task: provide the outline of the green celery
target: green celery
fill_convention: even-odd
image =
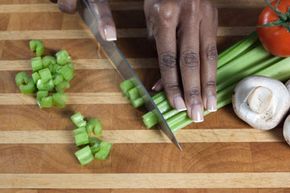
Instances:
[[[54,87],[53,81],[51,80],[50,80],[47,82],[43,82],[41,78],[40,80],[38,80],[36,85],[38,89],[38,90],[43,91],[52,91]]]
[[[58,72],[59,73],[62,75],[64,79],[68,81],[72,80],[74,76],[74,72],[73,68],[69,67],[71,66],[66,65],[62,67],[61,67]]]
[[[76,152],[75,151],[75,156],[76,156],[81,165],[86,165],[90,163],[92,160],[93,162],[94,157],[92,153],[91,148],[89,146],[85,146],[85,147],[81,149]]]
[[[102,127],[101,123],[98,119],[92,118],[93,119],[89,119],[87,124],[86,125],[86,129],[87,133],[91,136],[91,135],[100,136],[102,135]]]
[[[145,103],[144,99],[141,97],[138,98],[133,100],[131,100],[131,103],[134,108],[138,108],[144,105]]]
[[[44,52],[44,45],[42,41],[40,40],[32,40],[29,42],[29,46],[31,50],[32,51],[36,53],[36,56],[42,56]]]
[[[167,112],[167,111],[172,109],[172,108],[167,100],[166,100],[162,102],[157,105],[158,108],[161,113],[163,113]]]
[[[244,54],[255,45],[258,41],[258,37],[256,32],[251,33],[246,39],[244,39],[239,42],[235,44],[219,55],[219,58],[217,66],[220,68],[237,57]]]
[[[42,97],[38,102],[39,106],[42,108],[50,108],[54,105],[53,104],[52,96],[45,96],[47,97]]]
[[[148,112],[142,116],[144,125],[147,127],[145,128],[151,128],[157,124],[158,124],[158,119],[156,115],[155,116],[154,112],[150,111]]]
[[[59,85],[62,81],[63,83],[63,79],[64,80],[62,75],[57,74],[55,75],[53,81],[55,86],[56,84],[56,86]]]
[[[85,145],[89,144],[89,137],[87,133],[86,132],[82,132],[74,135],[75,140],[75,144],[78,146]]]
[[[83,115],[79,112],[76,113],[71,116],[71,121],[78,127],[86,127],[87,122],[85,121]]]
[[[127,80],[123,81],[120,85],[120,88],[122,92],[124,95],[124,96],[129,97],[128,91],[133,88],[135,87],[135,86],[132,80]]]
[[[64,108],[67,101],[67,95],[63,93],[56,93],[52,95],[53,99],[53,103],[56,107],[60,108]]]
[[[160,92],[158,93],[152,97],[153,100],[156,105],[157,105],[167,99],[165,93],[164,92]]]
[[[62,82],[57,85],[56,86],[55,88],[57,92],[62,93],[67,89],[70,88],[70,83],[68,81],[64,81]]]
[[[163,114],[164,119],[166,119],[166,120],[170,118],[179,113],[179,111],[175,109],[173,109]]]
[[[37,83],[37,82],[40,78],[40,76],[38,72],[34,72],[32,75],[32,78],[35,84]]]
[[[28,82],[25,84],[20,85],[19,88],[21,92],[21,93],[26,94],[31,94],[35,92],[35,85],[31,77]]]
[[[39,72],[38,72],[41,79],[43,83],[45,83],[52,79],[52,76],[50,70],[48,68],[44,68],[44,69],[39,70]]]
[[[33,72],[35,72],[41,70],[43,67],[42,61],[41,57],[35,57],[31,59],[31,64]]]
[[[135,87],[131,89],[128,91],[128,93],[130,101],[136,100],[136,99],[140,98],[140,95],[137,87]]]
[[[52,56],[44,56],[42,59],[43,67],[47,68],[51,65],[55,65],[56,63],[56,58]]]
[[[60,50],[60,51],[56,53],[56,56],[57,64],[61,65],[65,65],[66,64],[71,63],[71,58],[67,51],[65,50]]]
[[[234,75],[243,71],[269,58],[271,55],[266,51],[265,50],[262,45],[259,45],[251,50],[245,54],[228,63],[228,64],[217,70],[217,85],[218,85],[222,82],[230,78]]]
[[[101,145],[101,141],[96,138],[95,137],[96,141],[96,142],[90,146],[92,153],[95,154],[99,151],[100,151],[101,148],[100,143]]]
[[[39,102],[43,97],[47,97],[49,93],[47,92],[49,91],[38,91],[36,95],[38,96],[36,97]]]
[[[77,135],[84,132],[87,133],[86,127],[79,127],[81,128],[74,129],[73,132],[74,135]]]
[[[30,78],[26,72],[20,72],[16,74],[15,79],[16,85],[18,86],[26,84],[29,82]]]
[[[94,157],[95,155],[95,159],[102,160],[108,159],[106,158],[109,156],[112,146],[112,144],[107,142],[102,141],[100,144],[100,150],[96,153],[95,153]]]

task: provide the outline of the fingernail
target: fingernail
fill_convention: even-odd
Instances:
[[[180,96],[176,96],[174,99],[174,105],[176,109],[176,110],[181,111],[185,111],[186,110],[186,106],[184,101],[182,97]]]
[[[152,90],[157,90],[155,89],[159,86],[160,82],[161,81],[157,81],[152,88]]]
[[[207,101],[207,110],[210,112],[216,112],[217,110],[217,101],[215,96],[208,96]]]
[[[197,123],[202,122],[204,121],[203,110],[202,105],[193,105],[191,112],[191,116],[193,120],[193,122]]]
[[[104,29],[104,35],[106,40],[109,41],[115,41],[117,39],[116,34],[116,33],[115,29],[111,26],[107,25]]]

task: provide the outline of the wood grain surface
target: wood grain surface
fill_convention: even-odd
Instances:
[[[144,113],[144,109],[134,110],[122,96],[118,88],[121,79],[107,60],[100,47],[77,15],[67,15],[60,12],[56,5],[46,0],[0,0],[0,149],[0,193],[166,193],[290,193],[290,149],[283,140],[281,125],[269,132],[254,130],[235,116],[231,106],[226,107],[213,114],[207,116],[204,123],[192,124],[177,133],[177,137],[184,147],[184,151],[178,151],[159,130],[148,130],[142,125],[141,117]],[[43,39],[47,49],[46,53],[51,54],[60,49],[66,49],[71,53],[76,69],[76,75],[69,90],[69,104],[64,110],[54,109],[44,110],[38,108],[33,97],[20,94],[14,82],[15,74],[19,71],[31,71],[30,64],[31,53],[28,47],[29,39]],[[118,45],[135,68],[148,90],[159,77],[158,67],[154,42],[147,38],[145,23],[141,0],[111,0],[110,3],[118,30]],[[107,161],[96,161],[85,167],[80,166],[73,154],[77,149],[73,143],[72,134],[73,127],[68,117],[75,111],[79,111],[88,117],[97,117],[102,120],[105,129],[103,138],[115,144]],[[219,9],[218,50],[222,50],[255,29],[256,19],[264,4],[262,0],[212,0]]]

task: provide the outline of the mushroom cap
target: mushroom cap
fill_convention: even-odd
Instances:
[[[283,134],[284,138],[289,145],[290,145],[290,116],[289,114],[284,123],[283,130]]]
[[[233,103],[233,108],[238,117],[253,127],[258,129],[265,130],[269,130],[277,126],[281,120],[287,112],[290,107],[290,95],[288,90],[285,85],[281,82],[267,77],[261,76],[251,76],[244,79],[236,86],[232,99]],[[254,109],[253,103],[257,105]]]

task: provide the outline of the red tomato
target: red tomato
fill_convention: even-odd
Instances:
[[[266,50],[267,50],[272,54],[278,56],[287,57],[285,56],[290,56],[290,33],[287,28],[286,28],[282,26],[275,26],[271,27],[258,27],[257,30],[259,37],[259,38]],[[258,24],[258,25],[262,25],[279,20],[280,18],[268,5],[262,12],[259,17]],[[279,5],[278,8],[282,13],[286,13],[288,12],[288,8],[290,8],[290,0],[281,0]],[[271,3],[274,7],[277,1],[277,0]],[[287,25],[290,25],[289,20],[290,18],[288,18]]]

